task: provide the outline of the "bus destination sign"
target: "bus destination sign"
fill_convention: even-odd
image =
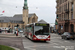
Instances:
[[[36,23],[35,26],[49,26],[49,24],[44,24]]]

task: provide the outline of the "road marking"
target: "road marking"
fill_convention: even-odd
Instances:
[[[52,44],[58,45],[60,44],[54,43]]]
[[[61,37],[51,37],[51,39],[61,39]]]
[[[23,47],[26,49],[31,50],[35,50],[37,49],[33,49],[28,47]]]
[[[59,43],[63,44],[65,42],[63,42],[52,40],[51,42],[55,43]]]
[[[29,48],[32,47],[36,47],[47,46],[45,45],[35,45],[33,46],[24,47],[25,49],[32,50],[37,50],[35,49]]]
[[[68,41],[63,41],[66,42],[70,42]]]
[[[67,48],[64,49],[67,50]]]
[[[26,48],[34,47],[38,47],[45,46],[47,45],[35,45],[33,46],[29,46]]]
[[[53,46],[53,48],[62,48],[58,46],[57,46]]]
[[[37,50],[35,49],[31,49],[34,47],[40,47],[44,46],[43,47],[48,45],[35,45],[33,46],[23,47],[29,50]],[[53,46],[48,46],[51,47]]]

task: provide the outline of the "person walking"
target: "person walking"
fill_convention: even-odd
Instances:
[[[1,28],[0,30],[0,34],[2,32]]]
[[[18,36],[18,28],[16,31],[16,36]]]

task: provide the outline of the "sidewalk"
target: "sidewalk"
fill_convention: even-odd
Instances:
[[[0,37],[22,37],[21,36],[19,33],[18,36],[15,35],[17,34],[9,33],[0,33]]]
[[[15,34],[11,33],[0,33],[0,45],[4,45],[9,46],[13,48],[15,48],[15,50],[25,50],[23,46],[23,41],[22,43],[23,36],[22,38],[20,32],[17,37]]]

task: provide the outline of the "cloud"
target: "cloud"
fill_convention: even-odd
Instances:
[[[56,5],[56,0],[28,0],[29,13],[36,13],[37,17],[38,15],[39,20],[42,19],[43,19],[48,22],[50,23],[54,23],[55,22],[55,18],[56,14],[55,15],[56,7],[55,9]],[[5,11],[4,15],[7,16],[13,16],[15,14],[22,14],[23,4],[24,6],[24,0],[0,0],[0,14],[4,9]],[[16,9],[16,7],[17,7],[17,8]]]

